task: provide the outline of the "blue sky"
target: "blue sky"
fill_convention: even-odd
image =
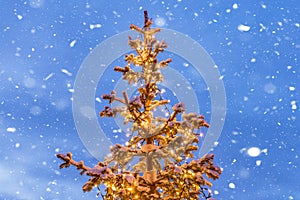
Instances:
[[[169,1],[88,1],[23,0],[0,2],[0,159],[0,199],[93,199],[97,190],[85,194],[80,189],[88,177],[81,176],[74,168],[59,170],[59,161],[54,155],[58,153],[72,151],[76,160],[85,160],[87,165],[94,166],[98,160],[93,158],[81,141],[76,130],[72,113],[72,97],[75,79],[82,62],[97,45],[114,35],[128,30],[131,23],[143,25],[143,10],[147,10],[154,22],[154,26],[176,30],[196,40],[210,55],[217,65],[225,87],[227,100],[227,114],[224,128],[214,151],[216,164],[223,168],[223,173],[220,179],[214,182],[213,189],[214,197],[220,200],[235,199],[300,199],[299,173],[300,161],[299,157],[300,127],[299,119],[300,83],[300,67],[299,63],[300,47],[300,27],[299,6],[297,0],[283,1],[189,1],[185,0]],[[209,119],[209,98],[205,89],[201,89],[197,94],[202,103],[204,115]],[[107,93],[111,90],[110,86],[118,76],[107,72],[103,80],[109,82],[107,87],[100,84],[96,91]],[[185,70],[184,74],[192,74],[192,66],[185,68],[186,62],[175,58],[176,62],[172,63],[172,68]],[[114,142],[123,142],[110,127],[106,127],[107,137]],[[102,104],[97,104],[95,113],[101,111]],[[206,88],[201,81],[194,88]],[[171,92],[167,92],[166,97],[172,97]],[[202,78],[191,76],[194,81]],[[121,63],[120,59],[115,63]]]

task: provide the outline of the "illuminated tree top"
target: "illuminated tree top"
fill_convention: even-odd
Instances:
[[[131,133],[126,144],[117,144],[111,147],[111,154],[102,162],[91,168],[84,165],[83,161],[77,162],[73,160],[71,153],[56,155],[65,162],[59,166],[63,168],[73,165],[79,170],[81,175],[85,174],[91,177],[83,187],[83,191],[89,191],[102,184],[106,186],[105,193],[102,197],[107,200],[124,199],[191,199],[210,198],[209,194],[205,193],[205,186],[212,186],[211,182],[204,178],[218,179],[221,173],[221,169],[213,164],[214,154],[208,154],[197,160],[191,160],[194,156],[193,152],[198,149],[199,135],[199,129],[204,126],[208,128],[209,124],[205,121],[203,116],[195,113],[185,113],[185,106],[183,102],[179,102],[172,107],[172,111],[167,111],[164,116],[155,116],[154,112],[158,107],[169,105],[169,100],[163,99],[159,88],[157,84],[165,80],[161,70],[167,67],[172,60],[169,58],[159,62],[156,56],[168,46],[165,42],[156,40],[155,34],[159,32],[160,28],[151,28],[152,22],[148,17],[147,11],[144,11],[144,26],[141,28],[135,25],[130,25],[131,29],[139,33],[142,37],[135,39],[129,38],[128,44],[135,52],[125,56],[126,65],[122,67],[118,66],[113,69],[122,74],[122,78],[130,84],[135,84],[138,88],[138,96],[129,97],[126,91],[122,92],[121,96],[117,95],[116,91],[112,91],[108,94],[103,94],[102,98],[108,101],[110,105],[105,107],[100,113],[100,117],[115,117],[120,114],[124,119],[124,123],[131,123]],[[139,161],[132,166],[129,164],[133,159],[138,157]],[[113,106],[115,101],[120,102],[122,106]]]

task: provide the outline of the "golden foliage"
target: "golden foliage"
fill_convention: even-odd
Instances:
[[[169,200],[174,199],[178,200],[183,199],[198,199],[202,197],[207,198],[204,194],[204,186],[212,187],[212,183],[206,179],[218,179],[222,172],[220,168],[214,165],[213,161],[214,155],[208,154],[197,160],[193,160],[188,163],[186,158],[194,158],[193,152],[198,150],[199,135],[197,131],[202,127],[209,127],[203,116],[195,113],[185,113],[185,105],[181,102],[175,104],[167,117],[160,116],[154,117],[153,112],[157,107],[169,105],[169,100],[159,98],[160,92],[157,83],[163,81],[163,76],[160,70],[167,67],[172,60],[169,58],[159,62],[157,56],[159,52],[163,52],[167,45],[164,41],[157,41],[153,36],[161,30],[157,28],[150,28],[152,23],[146,11],[144,13],[144,26],[141,28],[135,25],[130,25],[131,29],[136,31],[142,35],[143,40],[129,38],[129,46],[135,50],[136,54],[125,55],[125,67],[115,66],[114,71],[122,73],[122,78],[130,84],[134,83],[140,85],[138,89],[139,95],[129,98],[125,90],[120,98],[115,91],[111,91],[111,93],[102,95],[103,100],[108,100],[110,106],[105,106],[104,110],[100,112],[100,117],[114,117],[119,114],[124,117],[124,123],[131,123],[131,135],[126,145],[117,144],[111,147],[111,155],[106,158],[104,162],[100,162],[92,168],[85,166],[83,161],[77,162],[73,160],[71,153],[63,154],[59,154],[56,156],[65,162],[59,168],[66,168],[72,165],[81,170],[80,175],[85,174],[90,177],[83,187],[83,191],[90,191],[94,188],[102,184],[106,185],[105,195],[102,197],[107,200],[130,199],[154,200],[159,199]],[[139,162],[128,171],[128,163],[135,157],[139,157]],[[122,106],[114,107],[111,105],[116,101],[120,102]],[[142,69],[135,71],[135,67],[138,67]],[[180,117],[182,121],[178,120]]]

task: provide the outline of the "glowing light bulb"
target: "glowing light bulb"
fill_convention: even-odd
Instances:
[[[116,191],[116,188],[113,184],[112,187],[111,187],[113,191]]]

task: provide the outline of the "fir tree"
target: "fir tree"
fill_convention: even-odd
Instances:
[[[136,52],[125,56],[126,67],[115,67],[114,71],[122,73],[122,78],[130,84],[137,84],[139,95],[129,98],[125,90],[120,96],[115,91],[102,95],[102,98],[108,101],[110,105],[105,107],[100,113],[100,117],[115,117],[119,114],[124,117],[124,123],[131,123],[131,136],[125,145],[117,144],[111,147],[111,154],[102,162],[91,168],[84,165],[83,161],[77,162],[72,159],[72,153],[56,155],[65,162],[59,168],[66,168],[73,164],[79,170],[81,175],[85,174],[91,178],[83,185],[83,191],[90,191],[95,187],[99,189],[99,185],[105,185],[105,193],[101,194],[104,200],[133,199],[153,200],[160,199],[168,200],[173,199],[179,200],[184,199],[194,200],[199,199],[210,199],[211,195],[208,188],[213,185],[208,179],[218,179],[221,173],[221,169],[213,164],[214,154],[208,154],[199,159],[194,159],[194,153],[198,148],[199,137],[198,130],[202,127],[209,127],[203,116],[195,113],[186,113],[184,103],[180,102],[174,105],[168,116],[154,116],[155,109],[169,104],[169,100],[161,98],[158,83],[163,81],[162,69],[166,68],[172,60],[170,58],[159,61],[156,56],[167,47],[166,42],[155,40],[155,34],[159,32],[160,28],[151,28],[152,21],[148,17],[147,11],[144,11],[144,26],[141,28],[135,25],[130,25],[131,29],[142,35],[142,39],[133,39],[129,37],[129,45]],[[138,157],[138,162],[130,168],[130,161]],[[121,106],[112,106],[115,101],[121,102]]]

